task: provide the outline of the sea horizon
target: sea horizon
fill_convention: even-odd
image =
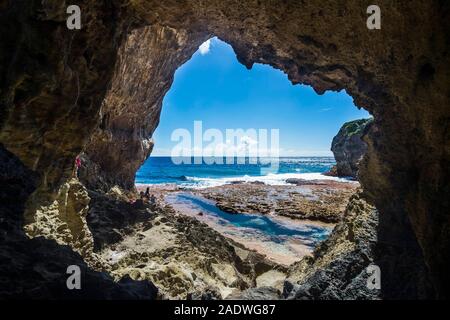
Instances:
[[[333,154],[329,154],[331,155],[281,155],[277,157],[271,157],[265,156],[267,157],[262,157],[256,156],[258,157],[253,157],[245,156],[245,158],[310,158],[308,157],[317,158],[334,158]],[[213,156],[215,157],[209,156],[205,156],[207,157],[201,156],[191,156],[191,158],[220,158],[220,157],[224,158],[228,157],[225,155],[222,155],[218,156]],[[148,159],[151,158],[160,157],[171,158],[174,156],[168,155],[152,155],[154,154],[150,155]],[[177,156],[173,158],[183,158],[183,156]],[[239,158],[239,156],[234,156],[234,158]]]
[[[235,161],[231,164],[225,163],[215,163],[211,164],[203,162],[197,163],[193,162],[194,157],[190,158],[191,162],[187,163],[175,164],[172,157],[157,156],[155,157],[149,157],[136,174],[135,185],[174,184],[182,187],[191,188],[204,188],[239,182],[263,182],[270,185],[283,185],[287,184],[286,180],[291,179],[317,180],[322,179],[341,181],[348,181],[348,179],[327,176],[322,174],[331,169],[336,163],[334,157],[318,156],[279,157],[276,169],[270,171],[270,163],[261,162],[251,163],[247,161],[244,163],[238,163]]]

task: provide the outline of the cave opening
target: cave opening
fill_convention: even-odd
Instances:
[[[317,93],[309,86],[292,84],[284,73],[266,64],[254,64],[250,71],[238,61],[232,47],[214,36],[202,43],[192,57],[175,72],[174,81],[164,98],[158,126],[152,134],[153,149],[149,157],[136,173],[136,186],[141,193],[156,194],[179,213],[198,219],[220,233],[269,257],[273,262],[288,265],[298,261],[313,250],[318,243],[326,239],[337,222],[341,220],[350,197],[357,192],[357,165],[365,153],[366,147],[362,139],[364,127],[371,122],[370,113],[353,105],[353,100],[345,91]],[[335,152],[340,162],[336,166]],[[314,194],[310,199],[306,193]]]
[[[193,157],[217,154],[217,161],[228,155],[229,148],[237,155],[238,146],[229,144],[236,142],[240,142],[248,148],[245,156],[249,157],[248,145],[259,143],[246,134],[251,129],[278,129],[280,143],[277,154],[281,157],[332,157],[331,144],[333,138],[344,123],[362,119],[368,119],[372,116],[364,109],[356,107],[351,97],[343,90],[336,92],[327,91],[319,95],[308,85],[293,85],[284,73],[266,64],[255,64],[250,71],[239,63],[231,46],[225,42],[214,37],[205,41],[187,62],[177,69],[170,90],[165,94],[157,127],[151,136],[154,146],[148,161],[156,157],[182,156],[184,150]],[[136,183],[151,182],[152,178],[146,180],[143,173],[150,163],[146,163],[137,171]],[[189,130],[188,143],[176,136],[175,132],[181,129]],[[227,137],[227,131],[242,129],[241,136],[237,137],[233,136],[233,132]],[[161,167],[153,167],[155,176],[162,176]],[[200,145],[195,145],[199,137],[208,141],[200,141]],[[357,123],[352,123],[354,131],[358,129]],[[207,149],[202,152],[195,152],[201,148]],[[231,141],[234,137],[242,141]],[[166,178],[177,178],[169,174]],[[222,132],[217,136],[213,134],[218,131]]]
[[[358,198],[354,199],[348,221],[341,228],[346,240],[356,240],[358,251],[329,262],[327,248],[323,247],[314,260],[294,274],[297,298],[325,299],[372,298],[365,289],[367,253],[377,238],[376,263],[382,270],[382,298],[448,298],[450,279],[449,275],[448,206],[448,163],[448,62],[446,58],[448,15],[441,2],[400,1],[383,3],[383,30],[366,30],[365,4],[353,2],[343,10],[341,2],[319,7],[313,3],[281,2],[254,2],[244,5],[240,2],[174,2],[132,1],[118,7],[103,3],[83,7],[89,20],[88,27],[76,35],[64,27],[64,8],[49,2],[9,2],[2,6],[1,26],[10,31],[1,41],[5,52],[0,67],[5,71],[1,83],[2,118],[1,127],[2,185],[8,202],[1,205],[6,217],[0,242],[8,264],[2,264],[1,282],[8,285],[0,294],[7,297],[81,297],[64,287],[65,275],[46,270],[63,270],[68,263],[82,264],[92,257],[92,238],[84,220],[87,210],[94,240],[119,241],[123,225],[108,225],[121,220],[132,223],[143,215],[122,215],[121,210],[100,211],[94,216],[97,197],[106,205],[120,203],[122,211],[139,210],[125,200],[135,184],[135,173],[154,147],[149,137],[159,122],[160,104],[171,83],[176,68],[187,61],[200,44],[215,34],[232,45],[241,63],[247,67],[257,63],[266,63],[285,71],[292,82],[311,85],[318,91],[346,89],[358,105],[370,111],[377,118],[367,137],[368,148],[360,178],[367,198],[375,203],[380,211],[379,224],[374,232],[364,233],[359,227],[374,223],[370,215],[364,215],[366,205]],[[93,272],[90,264],[85,273],[92,278],[82,285],[92,290],[87,294],[94,298],[126,297],[135,297],[129,277],[121,284],[115,284]],[[222,247],[213,234],[179,217],[170,226],[193,236],[189,240],[208,238],[228,262],[236,260],[236,255]],[[168,233],[145,244],[156,251],[167,248],[172,235]],[[176,275],[183,286],[196,280],[170,265],[160,273]],[[179,240],[186,246],[179,256],[204,257],[186,237]],[[83,157],[80,180],[70,179],[74,157],[81,152]],[[146,270],[139,261],[130,260],[133,279],[144,279]],[[230,266],[210,264],[208,269],[217,274],[230,274]],[[31,227],[25,237],[21,227],[24,211],[29,213]],[[254,281],[240,275],[233,282],[242,285]],[[35,263],[43,270],[39,278],[22,276],[36,274]],[[141,230],[163,225],[159,218]],[[241,271],[255,265],[244,259]],[[331,271],[336,277],[329,280],[325,271]],[[143,57],[150,63],[140,65]],[[369,241],[359,241],[366,235]],[[113,199],[110,190],[117,193]]]

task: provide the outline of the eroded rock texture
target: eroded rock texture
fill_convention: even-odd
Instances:
[[[369,130],[372,119],[361,119],[348,122],[343,125],[336,136],[333,138],[331,148],[336,161],[336,166],[330,170],[338,176],[351,177],[356,178],[358,172],[359,164],[367,150],[367,145],[362,139],[363,135]]]
[[[355,193],[350,200],[345,211],[343,220],[336,225],[328,239],[323,242],[316,248],[312,257],[307,257],[291,266],[283,291],[284,296],[289,299],[370,299],[380,299],[380,290],[374,288],[370,290],[367,286],[368,278],[371,274],[367,272],[369,266],[377,263],[375,252],[377,238],[378,212],[362,198],[361,193]]]
[[[320,1],[156,1],[149,0],[96,2],[79,0],[69,3],[81,5],[82,31],[68,31],[65,24],[67,1],[7,0],[0,3],[0,25],[2,32],[0,43],[0,143],[37,175],[36,189],[27,205],[38,206],[52,204],[61,185],[69,178],[75,156],[87,146],[87,154],[102,177],[101,185],[115,183],[130,187],[136,169],[151,150],[149,137],[157,124],[161,99],[169,86],[175,70],[208,35],[215,35],[232,45],[240,61],[249,68],[255,63],[266,63],[284,71],[292,82],[312,85],[317,92],[346,89],[357,105],[370,111],[376,120],[366,138],[368,153],[358,173],[367,195],[380,211],[377,248],[383,276],[382,296],[386,298],[407,297],[449,297],[450,291],[449,158],[449,99],[450,67],[448,35],[450,31],[449,3],[444,1],[377,1],[382,10],[382,30],[366,29],[366,3],[356,0],[326,2]],[[150,42],[149,60],[145,63],[145,48],[138,47],[141,40]],[[86,180],[94,185],[98,182]]]
[[[100,111],[100,125],[85,149],[85,170],[82,170],[82,179],[88,187],[108,189],[108,186],[117,185],[129,189],[134,187],[135,174],[138,169],[149,156],[154,144],[150,137],[158,124],[164,95],[169,90],[176,69],[186,61],[198,49],[198,43],[207,39],[207,33],[189,33],[184,29],[176,29],[155,25],[134,30],[120,48],[111,88],[106,95]]]
[[[47,206],[42,206],[36,207],[32,205],[28,206],[25,212],[25,224],[24,229],[29,237],[42,236],[54,240],[58,243],[64,245],[68,244],[77,251],[84,255],[93,250],[93,241],[92,236],[86,222],[86,217],[89,207],[90,200],[87,190],[77,179],[73,178],[61,186],[54,201]]]
[[[59,244],[55,241],[40,236],[30,240],[23,230],[24,219],[23,214],[27,197],[35,190],[38,180],[38,175],[24,166],[17,157],[0,146],[0,192],[1,214],[0,221],[1,225],[0,240],[0,299],[154,299],[158,293],[156,287],[147,281],[135,281],[127,277],[123,277],[116,283],[110,275],[92,270],[78,253],[74,252],[71,247]],[[80,267],[82,284],[81,290],[68,290],[66,284],[67,277],[66,270],[71,264]]]

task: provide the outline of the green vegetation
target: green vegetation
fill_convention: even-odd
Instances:
[[[346,136],[351,137],[352,135],[360,133],[366,126],[368,124],[373,121],[373,118],[370,118],[366,119],[361,119],[348,122],[347,122],[343,125],[341,129]]]

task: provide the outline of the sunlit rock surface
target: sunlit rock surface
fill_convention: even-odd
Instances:
[[[367,150],[367,146],[363,139],[364,134],[369,131],[370,125],[373,120],[371,119],[361,119],[348,122],[343,125],[337,134],[332,140],[331,149],[332,152],[336,161],[336,166],[330,170],[329,174],[344,177],[351,177],[356,178],[358,172],[359,164]]]
[[[87,251],[92,251],[93,247],[93,241],[90,231],[87,226],[85,217],[89,208],[90,199],[87,191],[83,185],[76,179],[72,179],[62,185],[55,200],[50,205],[37,208],[29,207],[25,217],[30,215],[30,219],[24,227],[25,232],[31,237],[40,236],[55,240],[58,244],[69,245],[76,250],[83,254]]]
[[[106,194],[91,192],[92,203],[88,216],[88,222],[95,240],[95,250],[101,258],[108,271],[117,279],[129,276],[135,280],[148,280],[158,287],[161,298],[180,299],[195,299],[207,294],[212,290],[222,298],[232,294],[255,286],[258,278],[270,270],[277,269],[286,270],[281,266],[270,261],[260,254],[250,250],[217,232],[193,218],[178,214],[173,208],[162,203],[151,205],[138,202],[131,204],[126,198],[114,192]]]
[[[109,275],[94,269],[84,261],[86,258],[77,253],[70,247],[66,245],[61,245],[60,239],[52,240],[65,232],[54,232],[49,239],[38,237],[31,239],[25,233],[23,229],[24,221],[23,212],[26,200],[34,189],[38,180],[38,176],[26,167],[12,154],[0,146],[0,194],[1,206],[0,259],[0,299],[155,299],[159,290],[151,283],[147,281],[135,281],[125,276],[117,282]],[[68,290],[66,282],[68,276],[66,270],[70,265],[78,266],[81,271],[81,290]],[[49,223],[49,229],[53,224]]]
[[[88,187],[107,190],[109,186],[116,184],[124,188],[130,189],[134,187],[135,173],[151,153],[154,143],[151,136],[158,124],[164,95],[170,89],[176,69],[190,58],[192,54],[197,48],[197,42],[208,38],[206,34],[190,33],[184,29],[176,29],[154,25],[150,27],[137,29],[133,31],[119,49],[117,62],[111,86],[104,99],[100,111],[100,123],[97,129],[86,146],[84,159],[86,164],[81,172],[81,177]]]

